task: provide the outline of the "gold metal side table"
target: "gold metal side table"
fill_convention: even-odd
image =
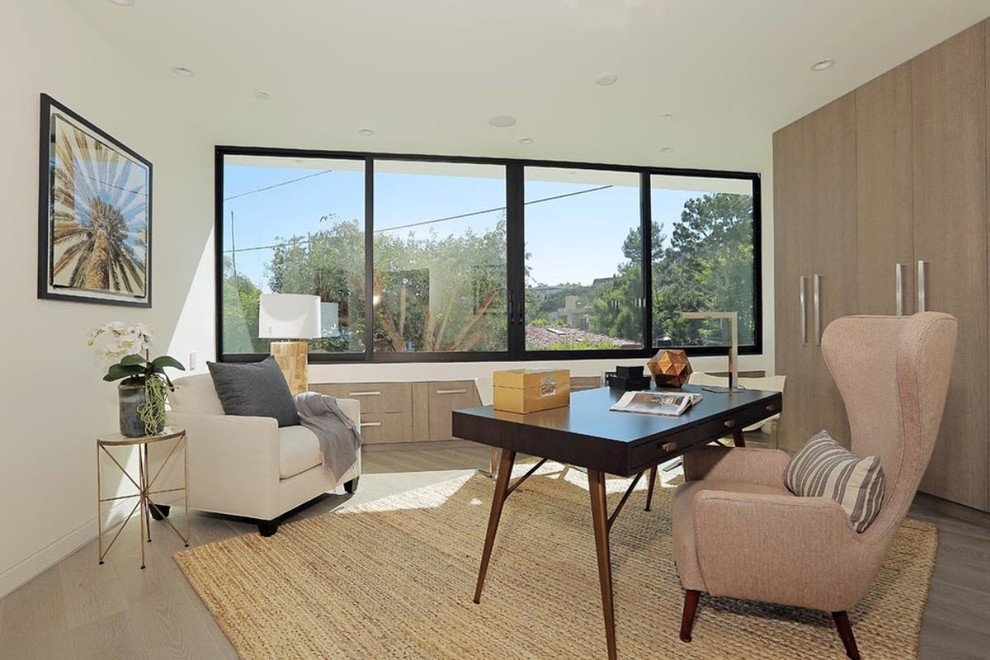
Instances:
[[[98,513],[99,563],[103,565],[105,557],[135,512],[139,512],[141,527],[141,569],[145,568],[144,536],[147,530],[147,541],[151,543],[150,518],[164,520],[188,547],[190,534],[187,482],[188,472],[188,462],[186,434],[183,428],[171,427],[156,435],[131,438],[117,433],[100,436],[97,440]],[[102,467],[101,454],[106,455],[136,489],[136,493],[106,498],[102,498]],[[136,497],[138,501],[121,524],[108,545],[104,549],[103,514],[103,504]],[[170,506],[157,504],[152,501],[152,495],[183,491],[185,511],[185,532],[184,536],[168,519]],[[182,487],[154,490],[154,485],[166,466],[178,460],[177,452],[181,449],[183,464],[183,478]],[[138,474],[136,480],[109,450],[129,446],[138,446]],[[153,476],[149,475],[148,445],[170,441],[169,452]]]

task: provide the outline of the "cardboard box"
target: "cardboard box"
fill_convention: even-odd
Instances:
[[[570,396],[570,371],[565,369],[515,369],[493,372],[493,407],[497,410],[524,414],[553,408],[569,406]]]

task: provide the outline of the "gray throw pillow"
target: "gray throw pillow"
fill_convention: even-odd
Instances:
[[[269,356],[260,362],[252,363],[221,363],[207,362],[216,392],[226,415],[271,417],[276,419],[280,427],[300,424],[293,397],[281,370],[273,357]]]

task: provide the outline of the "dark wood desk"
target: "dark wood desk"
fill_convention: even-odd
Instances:
[[[749,390],[730,393],[704,392],[704,399],[679,418],[609,411],[622,394],[607,387],[572,393],[570,406],[526,415],[496,411],[489,406],[454,411],[452,415],[453,436],[501,448],[498,473],[474,600],[479,603],[494,541],[505,499],[547,459],[587,468],[593,527],[596,545],[608,655],[610,659],[616,658],[616,648],[609,537],[609,529],[644,471],[697,447],[730,434],[741,447],[743,428],[780,412],[782,404],[781,393]],[[605,473],[636,477],[610,516],[606,507]],[[511,472],[517,451],[539,457],[541,461],[510,486]],[[699,390],[687,385],[686,390]]]

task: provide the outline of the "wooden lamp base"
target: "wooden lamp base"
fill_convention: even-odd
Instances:
[[[308,391],[308,343],[304,341],[273,341],[270,345],[270,351],[281,369],[292,395]]]

